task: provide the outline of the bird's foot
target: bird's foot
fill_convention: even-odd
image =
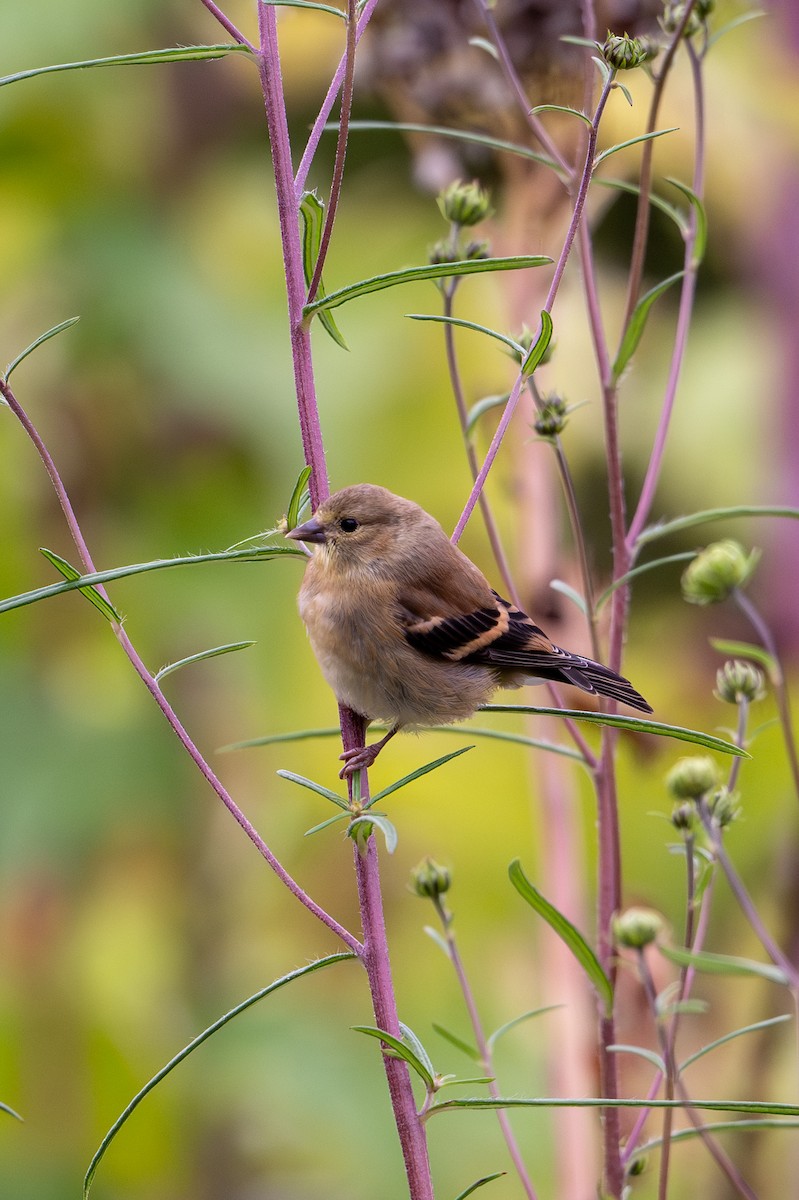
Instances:
[[[340,757],[344,764],[339,773],[339,778],[344,779],[363,769],[369,768],[374,762],[385,745],[398,731],[398,726],[391,728],[382,739],[368,746],[352,748],[343,752]]]

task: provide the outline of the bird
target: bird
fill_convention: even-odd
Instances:
[[[322,673],[340,703],[371,721],[387,722],[389,732],[377,742],[342,753],[341,779],[371,766],[388,741],[400,730],[453,723],[471,717],[497,689],[550,680],[573,685],[592,695],[603,695],[647,713],[653,708],[628,680],[598,662],[556,646],[525,612],[495,592],[477,566],[449,539],[441,525],[419,505],[375,484],[362,483],[343,488],[320,503],[311,518],[285,535],[313,547],[298,597],[299,610]]]

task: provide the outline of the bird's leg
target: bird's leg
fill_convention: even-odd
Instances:
[[[350,749],[341,754],[340,758],[345,764],[340,771],[339,777],[343,779],[354,774],[358,771],[371,766],[385,745],[400,729],[400,725],[395,725],[377,742],[367,746]]]

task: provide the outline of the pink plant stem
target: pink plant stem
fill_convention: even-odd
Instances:
[[[304,190],[312,162],[343,81],[347,67],[347,53],[345,53],[339,63],[310,134],[294,180],[294,193],[297,202]],[[367,0],[357,22],[355,34],[355,46],[359,42],[379,0]]]
[[[609,95],[612,81],[612,76],[605,84],[598,102],[588,137],[583,169],[572,216],[543,309],[550,313],[581,221],[592,173],[599,123]],[[517,407],[525,381],[524,373],[520,372],[512,388],[500,421],[483,464],[450,540],[457,544],[473,511]]]
[[[359,955],[363,948],[357,939],[311,899],[282,866],[216,776],[188,734],[161,690],[156,680],[143,663],[121,624],[112,621],[112,628],[124,652],[188,754],[200,772],[274,872],[294,896],[354,952]],[[0,382],[0,391],[35,447],[51,480],[85,573],[94,574],[96,569],[59,472],[43,440],[5,380]],[[97,585],[98,592],[108,600],[107,590],[101,585]]]
[[[212,0],[200,0],[204,5],[215,18],[238,43],[246,46],[255,53],[255,48],[249,41],[237,28]]]
[[[303,307],[306,301],[299,227],[298,206],[295,197],[290,145],[280,66],[275,6],[258,3],[259,44],[258,63],[271,147],[286,280],[290,337],[301,434],[306,463],[312,470],[309,485],[313,508],[329,495],[329,482],[318,411],[312,361],[310,328],[303,323]]]

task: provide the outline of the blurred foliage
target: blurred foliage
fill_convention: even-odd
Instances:
[[[230,545],[275,523],[302,464],[285,319],[283,280],[262,103],[252,64],[231,60],[53,75],[0,89],[1,356],[4,363],[47,328],[77,313],[81,323],[40,349],[15,374],[16,390],[57,458],[99,567]],[[73,1198],[99,1139],[136,1090],[183,1044],[233,1004],[298,964],[339,947],[279,886],[181,753],[96,611],[75,593],[0,619],[3,797],[0,867],[0,1098],[24,1115],[24,1126],[0,1114],[2,1193],[20,1200]],[[347,1028],[372,1019],[359,968],[346,964],[294,985],[221,1032],[148,1099],[109,1153],[94,1186],[97,1200],[370,1198],[402,1195],[402,1171],[376,1046]],[[773,456],[785,388],[759,248],[774,216],[768,182],[796,171],[795,64],[776,18],[742,27],[721,42],[709,60],[709,250],[660,500],[665,515],[726,503],[785,500]],[[223,642],[256,638],[255,648],[184,669],[165,683],[185,723],[271,846],[317,901],[358,931],[350,848],[338,829],[302,839],[328,808],[274,775],[279,766],[333,783],[337,743],[319,740],[222,755],[213,748],[258,735],[333,723],[335,714],[295,612],[296,562],[203,566],[123,581],[111,589],[135,643],[152,668]],[[433,1050],[438,1069],[472,1073],[430,1023],[466,1030],[449,964],[421,931],[430,916],[405,886],[412,866],[428,853],[454,869],[451,904],[489,1029],[536,1004],[558,1002],[558,979],[540,979],[535,939],[547,939],[507,882],[507,863],[518,854],[532,878],[548,847],[536,801],[537,763],[522,749],[487,743],[399,795],[389,807],[401,844],[382,869],[401,1014]],[[437,328],[403,320],[404,312],[438,311],[435,287],[423,283],[356,302],[340,312],[349,355],[317,332],[317,381],[333,485],[370,479],[413,497],[452,526],[469,486]],[[413,187],[407,150],[396,134],[352,136],[342,207],[326,275],[327,287],[423,260],[443,228],[434,200]],[[643,577],[635,593],[627,669],[664,720],[711,729],[731,719],[711,696],[718,664],[706,636],[750,636],[734,612],[685,610],[676,567]],[[219,38],[219,29],[198,2],[69,0],[58,8],[33,0],[1,13],[2,70]],[[796,869],[796,811],[775,726],[762,732],[740,778],[745,812],[728,843],[764,914],[785,942],[797,936],[788,883]],[[681,751],[647,742],[622,746],[623,845],[629,901],[652,905],[680,924],[682,863],[667,852],[665,772]],[[45,473],[7,412],[0,426],[3,596],[54,580],[37,546],[72,551]],[[294,143],[301,146],[340,51],[340,22],[287,10],[280,15]],[[624,401],[631,490],[643,471],[671,346],[673,299],[657,303]],[[431,1127],[432,1157],[442,1196],[506,1162],[494,1120],[456,1113]],[[558,301],[552,381],[573,400],[596,396],[576,270]],[[609,536],[603,519],[599,406],[595,399],[572,419],[566,436],[600,569]],[[503,1039],[497,1063],[504,1093],[548,1093],[547,1014]],[[745,1040],[703,1062],[700,1094],[738,1093],[742,1074],[763,1095],[786,1089],[775,1050],[757,1064]],[[608,194],[597,230],[608,312],[622,299],[631,205]],[[698,992],[713,1001],[713,1029],[734,1027],[785,1001],[763,985],[702,981]],[[468,331],[459,338],[471,401],[509,387],[511,364]],[[374,770],[379,786],[461,743],[447,734],[396,739]],[[551,1193],[547,1114],[513,1116],[543,1196]],[[507,318],[500,282],[486,277],[462,285],[463,315],[499,328]],[[719,894],[712,949],[756,953],[739,913]],[[513,529],[511,463],[503,461],[490,487],[509,543],[529,532]],[[646,105],[646,81],[631,81],[637,106],[611,105],[606,140],[619,141]],[[673,227],[655,224],[653,279],[677,269]],[[594,819],[589,786],[575,770],[579,820],[586,842],[590,893]],[[787,532],[747,525],[735,534],[778,558]],[[658,172],[686,176],[683,143],[661,138]],[[688,123],[679,74],[662,125]],[[490,572],[488,550],[476,520],[464,546]],[[325,189],[333,147],[327,138],[311,182]],[[249,32],[253,6],[238,0],[227,11]],[[690,1147],[676,1153],[689,1172],[709,1169]],[[546,625],[556,634],[562,598],[549,594]],[[780,1173],[763,1188],[763,1199],[784,1194]],[[370,98],[355,115],[387,114]],[[771,699],[755,709],[762,723],[774,716]],[[553,253],[537,243],[507,252]],[[494,417],[477,434],[484,451]]]

